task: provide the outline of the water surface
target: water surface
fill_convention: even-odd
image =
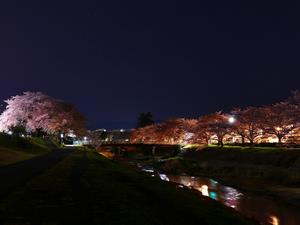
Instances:
[[[247,216],[257,220],[264,225],[300,225],[300,208],[281,201],[255,194],[243,192],[231,187],[220,184],[219,182],[212,179],[189,176],[175,175],[161,173],[157,173],[161,179],[165,181],[177,183],[178,187],[188,187],[199,191],[203,195],[220,202],[229,207],[233,208],[238,211]],[[143,168],[144,171],[150,173],[154,176],[154,170],[150,168]]]

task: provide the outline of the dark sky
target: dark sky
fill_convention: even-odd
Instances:
[[[261,1],[256,5],[240,1],[233,3],[226,1],[128,1],[124,0],[114,1],[75,1],[22,1],[16,2],[8,1],[10,5],[1,5],[0,22],[0,101],[26,90],[40,91],[57,98],[73,102],[89,120],[90,128],[126,128],[135,126],[136,118],[140,112],[151,111],[157,120],[176,116],[195,117],[221,109],[228,110],[236,106],[260,105],[267,104],[286,98],[292,90],[300,89],[300,9],[299,5],[273,1],[271,5]]]

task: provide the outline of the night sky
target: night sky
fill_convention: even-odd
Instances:
[[[8,1],[11,5],[1,5],[0,22],[0,101],[27,90],[43,92],[56,98],[73,102],[88,119],[90,128],[125,128],[134,127],[138,113],[151,111],[157,121],[176,116],[195,117],[222,109],[226,111],[236,106],[261,105],[268,104],[286,98],[292,90],[300,89],[300,6],[295,4],[285,5],[285,1],[265,3],[246,5],[245,1],[231,3],[227,1],[157,1],[75,1],[39,1],[35,2],[23,1],[16,2]]]

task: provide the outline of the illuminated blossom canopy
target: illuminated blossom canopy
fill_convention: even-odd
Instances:
[[[230,115],[217,112],[202,116],[197,119],[174,118],[161,123],[137,129],[133,131],[130,141],[133,143],[145,143],[152,144],[156,143],[167,144],[187,144],[191,143],[204,144],[215,142],[222,146],[224,142],[231,143],[235,142],[248,143],[252,145],[256,143],[272,141],[274,140],[278,143],[300,143],[300,91],[295,91],[292,96],[284,101],[270,105],[261,107],[248,107],[244,109],[237,108],[231,111]],[[229,118],[233,118],[232,122]]]
[[[131,135],[130,141],[133,143],[143,143],[152,144],[156,143],[167,144],[180,144],[189,142],[193,135],[191,132],[192,128],[196,122],[196,120],[180,118],[176,118],[174,119],[170,119],[163,122],[159,124],[150,125],[145,127],[134,130]]]
[[[5,101],[7,104],[6,109],[0,116],[0,131],[4,132],[9,130],[12,127],[18,126],[21,122],[23,124],[28,132],[34,132],[38,130],[42,130],[49,134],[53,134],[59,132],[65,132],[71,130],[78,132],[84,131],[86,122],[84,117],[79,113],[73,105],[59,100],[57,100],[40,92],[24,92],[23,95],[16,95]]]

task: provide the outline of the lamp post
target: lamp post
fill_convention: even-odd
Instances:
[[[236,118],[232,116],[231,115],[228,119],[228,123],[231,125],[232,125],[236,122]],[[235,143],[234,137],[232,135],[232,143]]]
[[[64,134],[62,132],[60,135],[61,141],[61,145],[63,145]]]
[[[232,116],[231,115],[228,119],[228,121],[230,124],[234,124],[236,121],[236,119]]]

